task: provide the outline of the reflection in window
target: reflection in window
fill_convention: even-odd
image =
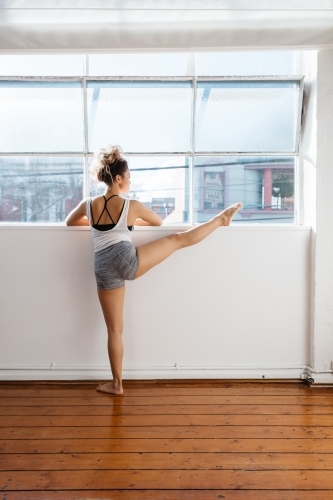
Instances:
[[[277,223],[294,222],[294,158],[280,157],[273,158],[269,157],[215,157],[196,157],[194,165],[194,212],[195,222],[201,223],[209,220],[212,216],[228,206],[239,201],[243,202],[244,207],[234,218],[235,222],[260,222]]]
[[[195,150],[217,152],[221,151],[230,152],[294,152],[296,147],[296,135],[297,113],[299,106],[300,87],[298,82],[286,81],[275,82],[255,81],[228,81],[212,82],[200,81],[197,86],[196,113],[196,139]]]
[[[103,147],[107,144],[120,144],[125,152],[181,152],[190,150],[192,90],[190,82],[157,81],[153,82],[113,81],[106,82],[94,81],[87,83],[89,146],[89,150],[94,151],[99,147]]]
[[[20,153],[31,152],[83,152],[83,117],[81,84],[77,82],[30,82],[0,81],[0,152],[16,152]]]
[[[0,222],[63,222],[69,213],[83,198],[83,159],[70,157],[0,157]]]

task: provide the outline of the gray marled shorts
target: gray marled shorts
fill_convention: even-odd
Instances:
[[[118,288],[124,286],[126,280],[133,280],[135,276],[138,266],[138,258],[136,249],[130,241],[121,241],[95,253],[95,275],[97,283],[97,288],[106,290]]]

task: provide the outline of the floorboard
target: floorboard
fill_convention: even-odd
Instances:
[[[177,471],[171,470],[151,470],[82,470],[70,471],[64,470],[52,471],[8,471],[0,472],[0,482],[4,489],[24,490],[85,489],[181,489],[207,489],[208,484],[211,490],[224,488],[225,489],[251,489],[266,490],[273,489],[290,490],[295,489],[314,490],[319,487],[323,490],[333,490],[333,475],[331,470],[288,470],[268,470],[264,471],[260,470],[253,471],[239,470],[181,470]]]
[[[238,453],[232,452],[222,453],[209,451],[200,453],[166,452],[154,453],[141,452],[95,453],[75,453],[57,454],[53,453],[23,454],[14,453],[10,454],[0,454],[0,471],[27,471],[32,470],[36,471],[55,470],[106,470],[110,469],[137,470],[161,469],[166,470],[192,469],[205,470],[238,469],[243,470],[245,465],[248,470],[333,470],[333,453],[328,454],[322,453],[262,453]]]
[[[99,394],[92,388],[90,396],[57,397],[55,395],[51,397],[45,396],[43,392],[41,396],[33,397],[29,396],[9,397],[2,396],[0,400],[0,406],[41,406],[86,405],[117,405],[125,406],[188,405],[230,405],[240,404],[245,405],[261,404],[269,405],[276,404],[289,405],[294,404],[329,406],[333,409],[332,396],[327,394],[325,395],[312,395],[308,393],[301,396],[297,395],[248,395],[213,395],[209,396],[205,395],[173,395],[159,396],[155,395],[149,396],[113,396],[106,394]]]
[[[35,416],[64,415],[69,416],[73,415],[78,416],[113,416],[136,415],[219,415],[242,415],[246,414],[271,415],[293,415],[333,415],[333,409],[331,405],[298,404],[282,405],[284,404],[246,405],[239,404],[235,405],[165,405],[138,405],[134,406],[106,405],[78,405],[46,406],[41,404],[37,406],[0,406],[0,416]]]
[[[135,415],[113,416],[62,416],[4,416],[0,417],[0,427],[51,427],[55,426],[60,427],[106,427],[109,429],[123,427],[136,427],[187,426],[226,426],[230,425],[243,426],[257,426],[261,425],[276,426],[282,426],[333,427],[333,414],[329,415],[311,415],[305,414],[287,415],[253,415],[249,413],[240,415],[155,415]]]
[[[193,438],[212,439],[232,438],[237,439],[250,439],[257,438],[261,439],[274,438],[278,439],[295,438],[333,439],[333,430],[331,427],[299,426],[289,426],[285,425],[277,426],[262,425],[252,426],[219,425],[195,426],[194,425],[182,426],[175,425],[173,426],[157,426],[119,427],[115,426],[93,427],[94,426],[80,427],[73,426],[67,427],[48,426],[42,427],[33,426],[27,427],[6,427],[0,428],[0,439],[60,439],[65,438],[86,439],[90,438],[103,439],[131,439],[135,438],[150,439],[156,438],[163,439],[189,439]]]
[[[193,439],[189,438],[179,439],[154,439],[150,438],[130,439],[124,434],[125,438],[93,439],[88,438],[74,439],[39,439],[25,440],[17,439],[0,441],[0,453],[74,453],[93,452],[97,453],[126,452],[131,453],[142,452],[153,453],[151,452],[177,453],[181,452],[194,453],[210,452],[215,453],[220,452],[237,453],[241,452],[252,453],[256,452],[267,453],[285,453],[289,452],[306,453],[333,453],[333,439],[295,439],[291,438],[285,439],[270,439],[265,437],[260,439],[207,439],[203,438]]]
[[[60,491],[46,491],[6,492],[5,500],[85,500],[172,500],[217,500],[221,499],[230,500],[332,500],[332,495],[330,491],[317,490],[314,498],[313,491],[297,490],[290,491],[272,490],[195,490],[111,490],[85,490],[84,493],[80,490]]]

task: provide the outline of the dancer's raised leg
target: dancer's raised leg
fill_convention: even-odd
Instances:
[[[119,288],[110,290],[105,290],[97,289],[100,302],[107,327],[108,337],[108,351],[113,379],[112,381],[104,384],[99,384],[96,388],[96,390],[113,394],[119,395],[123,394],[122,379],[122,369],[123,347],[122,337],[123,327],[123,310],[125,286]]]
[[[230,225],[231,219],[242,206],[242,203],[238,203],[229,207],[209,221],[189,230],[174,234],[146,244],[137,247],[137,253],[139,261],[139,265],[135,277],[138,278],[171,255],[176,250],[199,243],[216,229],[221,226],[226,226]]]

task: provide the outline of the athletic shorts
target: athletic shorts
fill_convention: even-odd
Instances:
[[[105,290],[119,288],[125,285],[125,280],[133,280],[135,276],[138,266],[138,258],[136,249],[130,241],[121,241],[95,253],[95,275],[97,283],[97,288]]]

